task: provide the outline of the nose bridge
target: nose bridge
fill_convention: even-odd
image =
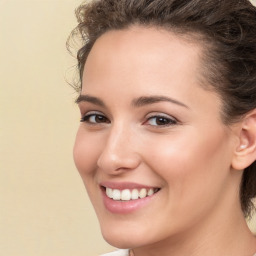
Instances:
[[[124,125],[117,125],[117,126],[113,128],[110,134],[110,136],[108,140],[108,143],[111,151],[112,148],[113,152],[120,150],[124,144],[125,142],[126,144],[129,140],[130,135],[128,134],[130,133],[129,129],[125,128]]]
[[[131,127],[123,122],[118,123],[114,124],[110,127],[108,132],[106,135],[107,137],[105,141],[105,144],[101,153],[98,159],[98,166],[102,169],[106,171],[111,172],[118,170],[123,170],[132,169],[136,168],[139,163],[138,155],[135,150],[135,146],[133,142],[132,130]]]

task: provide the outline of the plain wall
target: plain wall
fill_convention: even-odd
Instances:
[[[0,0],[0,207],[0,254],[11,256],[86,256],[93,256],[113,249],[103,241],[95,215],[87,196],[82,182],[74,166],[72,156],[72,149],[76,131],[79,124],[79,113],[74,101],[76,94],[66,82],[65,77],[70,77],[73,71],[72,66],[77,62],[67,53],[65,42],[70,32],[76,23],[74,9],[82,2],[78,0]],[[255,228],[256,224],[250,223]]]

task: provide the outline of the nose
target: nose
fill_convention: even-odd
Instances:
[[[103,143],[102,150],[97,162],[98,167],[103,171],[111,175],[119,174],[123,172],[136,169],[140,164],[140,157],[136,149],[136,144],[135,140],[136,140],[134,135],[130,129],[126,129],[119,126],[108,129],[110,130],[105,134],[105,139]]]

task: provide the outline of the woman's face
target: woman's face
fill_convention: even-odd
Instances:
[[[133,27],[126,30],[107,32],[96,41],[85,64],[82,91],[78,100],[82,121],[78,131],[74,149],[74,157],[76,165],[85,185],[99,220],[103,235],[108,242],[120,248],[136,247],[154,244],[185,233],[199,227],[199,223],[207,223],[218,215],[232,199],[234,192],[230,169],[234,142],[231,131],[220,120],[220,98],[212,91],[203,89],[199,84],[201,67],[200,58],[201,48],[194,44],[190,44],[169,32],[152,28]]]

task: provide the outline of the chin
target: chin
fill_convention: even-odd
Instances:
[[[130,239],[122,239],[119,237],[120,238],[116,238],[105,236],[103,235],[104,240],[109,244],[114,247],[117,248],[121,249],[125,249],[134,248],[134,246],[131,242]]]
[[[120,230],[120,229],[111,227],[113,228],[105,230],[104,228],[101,229],[104,240],[109,244],[117,248],[122,249],[134,248],[142,246],[148,242],[146,241],[145,240],[145,234],[140,234],[142,233],[137,231],[139,230],[133,230],[135,231],[124,229]]]
[[[155,244],[166,238],[167,233],[158,233],[152,232],[152,228],[145,228],[145,224],[140,226],[140,224],[135,225],[128,224],[117,227],[118,223],[114,223],[117,225],[111,227],[101,226],[101,230],[103,237],[106,242],[114,247],[121,249],[125,249],[145,247],[151,245]]]

